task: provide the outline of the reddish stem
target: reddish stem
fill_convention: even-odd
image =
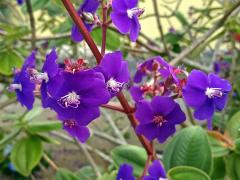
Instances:
[[[96,59],[99,64],[100,62],[103,57],[99,51],[96,45],[91,37],[82,20],[74,8],[70,0],[62,0],[63,3],[68,12],[79,29],[85,40],[90,48]],[[138,124],[138,122],[133,113],[133,108],[131,107],[126,99],[122,93],[119,93],[118,98],[124,110],[127,114],[128,118],[130,121],[134,129]],[[155,156],[155,153],[150,142],[143,136],[142,135],[138,135],[138,138],[147,152],[148,155],[152,155]]]
[[[108,8],[104,2],[103,0],[102,3],[102,17],[103,21],[102,26],[102,42],[101,51],[101,55],[103,56],[105,55],[106,43],[106,37],[108,24],[107,23],[107,14]]]
[[[126,113],[124,109],[120,107],[108,104],[103,104],[105,105],[101,105],[101,107],[108,109],[114,110],[119,112]]]
[[[145,165],[142,176],[139,178],[141,179],[146,176],[148,168],[153,157],[150,155],[148,155],[147,160],[145,164]]]

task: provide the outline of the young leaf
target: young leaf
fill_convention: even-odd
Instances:
[[[42,156],[43,150],[42,144],[40,139],[38,137],[34,136],[30,136],[30,137],[25,138],[18,141],[17,142],[13,147],[10,158],[14,166],[19,173],[25,176],[29,176],[29,175],[34,167],[38,164]]]
[[[62,126],[61,122],[57,121],[39,121],[37,122],[33,122],[28,124],[27,129],[30,133],[36,133],[47,132],[55,130],[58,130],[62,128]]]

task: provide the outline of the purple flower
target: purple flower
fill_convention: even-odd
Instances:
[[[129,34],[130,36],[130,40],[134,42],[137,40],[139,32],[140,32],[141,26],[140,26],[138,18],[144,11],[143,9],[137,7],[138,1],[139,0],[130,0],[132,1],[126,0],[113,0],[112,3],[112,9],[111,18],[113,23],[122,34]]]
[[[88,138],[89,138],[90,134],[89,129],[87,127],[78,125],[78,123],[74,120],[67,120],[63,121],[63,129],[67,131],[72,137],[77,138],[80,142],[85,143]]]
[[[21,5],[24,3],[24,0],[17,0],[17,2],[20,6]]]
[[[32,109],[34,101],[34,95],[35,85],[30,79],[30,77],[26,70],[29,68],[33,68],[35,65],[35,56],[36,52],[34,50],[26,59],[22,67],[21,71],[16,70],[13,82],[8,88],[8,90],[12,92],[15,91],[17,96],[17,100],[23,105],[21,106],[26,106],[28,110]]]
[[[97,10],[99,6],[99,0],[84,0],[84,2],[83,2],[78,10],[78,13],[80,17],[81,17],[84,22],[85,26],[89,32],[91,31],[94,24],[96,20],[96,16],[94,15]],[[74,24],[72,28],[71,36],[73,41],[78,42],[82,41],[83,39],[83,37],[77,26]]]
[[[193,70],[189,75],[186,87],[183,90],[183,95],[184,99],[187,104],[195,109],[194,116],[197,119],[202,120],[207,119],[208,121],[208,126],[211,130],[211,120],[213,116],[214,112],[215,108],[216,109],[220,111],[223,110],[226,104],[228,96],[228,94],[231,90],[231,86],[229,82],[226,80],[220,78],[216,75],[212,73],[207,76],[204,72],[197,70]]]
[[[41,89],[42,103],[43,107],[46,108],[49,106],[47,105],[48,101],[49,95],[52,96],[55,94],[53,93],[59,91],[55,89],[61,87],[62,80],[62,76],[60,74],[61,70],[58,66],[57,62],[56,62],[58,57],[55,49],[54,49],[47,55],[46,56],[46,60],[44,64],[42,69],[42,73],[39,73],[39,78],[42,79]]]
[[[175,73],[174,72],[174,68],[167,63],[162,57],[158,56],[157,56],[149,59],[144,62],[137,67],[137,71],[134,76],[134,82],[136,83],[140,83],[144,77],[151,73],[155,71],[158,71],[164,79],[168,78],[171,75],[174,80],[178,82],[178,78],[177,78]]]
[[[166,175],[166,173],[164,169],[158,160],[155,160],[149,168],[148,170],[149,174],[149,176],[144,177],[144,180],[167,180]]]
[[[214,72],[215,74],[219,74],[224,73],[229,71],[231,65],[230,64],[230,63],[224,60],[219,60],[221,61],[215,61],[214,63],[214,67],[213,65]]]
[[[126,164],[122,164],[120,167],[119,171],[118,172],[116,180],[133,180],[135,179],[133,175],[133,167],[130,165]]]
[[[140,88],[142,87],[136,86],[134,86],[130,88],[130,93],[134,101],[137,102],[144,99],[143,94],[144,96],[144,91]]]
[[[121,52],[119,51],[115,51],[117,52],[110,53],[105,55],[102,60],[98,67],[97,66],[96,70],[102,72],[105,78],[106,86],[111,96],[114,96],[118,94],[122,89],[124,85],[128,82],[130,78],[130,74],[128,69],[128,65],[127,61],[124,60]]]
[[[142,134],[147,137],[148,140],[151,141],[155,138],[157,138],[160,143],[162,143],[170,136],[176,131],[175,126],[176,124],[180,124],[185,121],[186,118],[180,107],[172,98],[168,97],[158,96],[154,96],[151,102],[145,101],[145,100],[137,102],[137,109],[135,113],[136,117],[139,121],[140,123],[136,129],[137,134]]]
[[[48,100],[48,106],[52,109],[57,112],[59,119],[64,120],[72,119],[77,121],[78,125],[85,126],[89,124],[89,123],[100,115],[99,108],[100,105],[108,103],[110,97],[105,85],[104,79],[102,75],[92,70],[87,70],[85,71],[81,71],[76,73],[62,72],[61,74],[62,78],[60,81],[59,88],[57,88],[55,92],[52,92],[51,96]]]

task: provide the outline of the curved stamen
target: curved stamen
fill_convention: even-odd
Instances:
[[[7,88],[8,91],[10,92],[14,92],[16,90],[22,91],[22,85],[20,84],[10,84]]]
[[[216,97],[221,98],[222,97],[224,93],[221,88],[207,88],[205,92],[205,95],[209,96],[207,97],[210,98],[215,98]]]
[[[154,116],[153,121],[154,123],[161,127],[163,124],[167,122],[167,120],[165,120],[163,116]]]
[[[129,18],[132,18],[134,14],[135,15],[138,17],[139,17],[144,13],[144,9],[142,8],[134,7],[136,8],[129,9],[127,10],[127,14]]]
[[[124,83],[117,82],[114,78],[110,78],[107,82],[107,84],[106,82],[107,86],[108,90],[109,90],[115,93],[118,92],[120,92],[124,84]]]
[[[36,69],[30,68],[29,67],[28,72],[30,76],[30,80],[36,82],[34,83],[40,84],[44,79],[47,83],[49,79],[48,77],[48,74],[46,72],[42,73],[37,71]]]
[[[62,97],[57,101],[59,105],[63,107],[64,108],[70,108],[68,107],[74,108],[78,108],[78,107],[80,103],[80,96],[75,92],[73,91],[71,92],[66,95]]]

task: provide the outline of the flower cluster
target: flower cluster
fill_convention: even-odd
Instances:
[[[41,97],[43,108],[50,108],[58,114],[58,118],[62,121],[65,130],[82,142],[86,141],[90,134],[88,129],[86,126],[92,121],[100,116],[99,106],[108,103],[110,99],[118,94],[129,80],[130,77],[127,63],[123,58],[121,52],[117,51],[112,53],[106,54],[99,65],[93,68],[86,67],[86,64],[81,60],[74,62],[66,59],[64,68],[60,68],[57,63],[57,54],[54,48],[47,56],[41,72],[35,69],[35,51],[27,58],[21,70],[16,71],[13,83],[9,86],[9,90],[16,91],[19,102],[30,110],[33,106],[34,100],[34,91],[41,91]],[[121,68],[116,69],[116,65]],[[34,88],[40,86],[40,88]]]

